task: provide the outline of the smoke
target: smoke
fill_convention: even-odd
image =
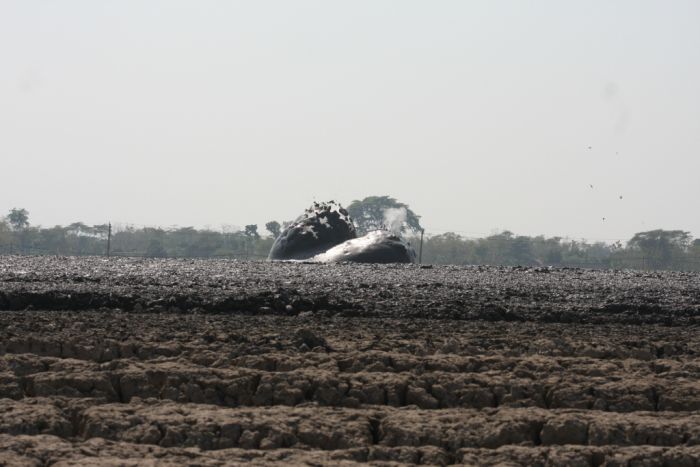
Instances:
[[[386,229],[397,235],[400,235],[403,227],[406,222],[407,217],[407,213],[406,208],[403,207],[399,208],[389,208],[385,209],[383,214],[384,218],[384,224]]]

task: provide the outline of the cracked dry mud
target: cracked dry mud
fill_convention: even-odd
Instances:
[[[0,465],[234,465],[246,462],[263,465],[446,464],[487,465],[700,465],[700,275],[692,273],[509,268],[280,263],[84,258],[0,257]]]

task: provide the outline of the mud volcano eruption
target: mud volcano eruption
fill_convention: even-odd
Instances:
[[[355,227],[348,213],[341,205],[331,201],[326,203],[315,203],[291,224],[283,230],[272,246],[268,259],[273,260],[305,260],[323,262],[338,262],[342,261],[366,263],[414,263],[416,259],[415,252],[408,242],[395,233],[385,230],[373,231],[358,239]]]
[[[309,208],[291,224],[284,229],[275,241],[269,254],[269,260],[307,260],[333,247],[346,241],[357,237],[355,228],[347,211],[338,204],[331,202],[325,203],[315,203]]]
[[[373,231],[362,237],[346,241],[312,258],[314,261],[327,262],[348,261],[370,263],[415,263],[416,255],[412,247],[403,239],[389,231],[378,230]]]

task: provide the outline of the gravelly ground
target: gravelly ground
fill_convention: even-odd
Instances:
[[[118,465],[221,465],[242,463],[336,465],[361,463],[579,465],[700,465],[700,275],[690,273],[537,269],[246,263],[228,261],[144,260],[85,258],[0,257],[0,465],[73,465],[94,463]]]

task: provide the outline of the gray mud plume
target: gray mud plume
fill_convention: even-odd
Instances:
[[[354,225],[347,211],[341,206],[332,201],[327,203],[315,203],[292,223],[284,229],[275,241],[269,254],[269,260],[306,260],[331,248],[346,241],[357,237]]]
[[[331,201],[326,203],[315,203],[292,223],[284,229],[275,241],[268,256],[269,260],[304,260],[316,262],[398,263],[415,263],[416,255],[410,244],[401,237],[399,232],[389,230],[401,217],[402,212],[389,212],[385,217],[389,226],[386,230],[373,231],[362,237],[357,238],[356,230],[348,213],[340,204]]]
[[[348,240],[324,252],[313,257],[311,261],[326,262],[339,262],[344,261],[362,263],[416,263],[416,254],[412,247],[398,235],[388,231],[378,230],[370,232],[361,238]]]

